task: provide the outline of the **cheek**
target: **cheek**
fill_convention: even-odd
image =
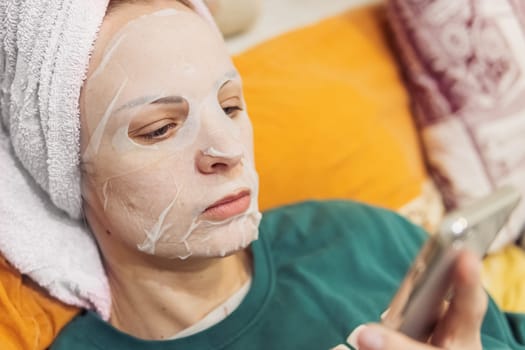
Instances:
[[[179,161],[175,158],[166,158],[166,159],[151,163],[144,167],[128,173],[123,173],[117,176],[110,177],[102,184],[101,189],[106,192],[109,203],[114,203],[120,207],[125,206],[130,210],[141,213],[157,212],[158,207],[164,207],[168,203],[177,195],[180,186],[180,181],[184,176],[184,171],[175,165]],[[111,209],[108,205],[108,210]]]
[[[107,180],[99,189],[102,194],[101,199],[104,208],[104,216],[119,237],[134,247],[144,241],[145,232],[154,227],[162,213],[177,196],[179,189],[174,173],[157,165]]]

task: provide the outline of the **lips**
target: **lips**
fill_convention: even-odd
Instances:
[[[224,220],[236,215],[240,214],[244,212],[249,208],[251,200],[250,190],[243,190],[235,194],[227,196],[221,199],[214,203],[204,210],[203,215],[206,219],[213,220]]]

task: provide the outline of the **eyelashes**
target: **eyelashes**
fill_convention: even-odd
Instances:
[[[237,105],[233,106],[229,106],[223,107],[222,108],[225,114],[232,118],[236,117],[239,112],[244,110],[243,109],[243,108]]]
[[[154,130],[150,132],[138,135],[138,136],[147,141],[160,140],[167,138],[167,135],[172,133],[169,131],[176,129],[178,125],[179,124],[173,122],[164,125],[161,127]]]

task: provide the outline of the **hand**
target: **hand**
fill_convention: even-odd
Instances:
[[[427,343],[418,342],[400,333],[391,330],[379,325],[367,325],[360,329],[355,336],[357,344],[352,344],[360,350],[392,350],[396,349],[411,350],[430,350],[434,349],[461,350],[482,350],[480,330],[488,302],[488,298],[480,283],[480,261],[470,253],[461,253],[455,268],[454,282],[455,286],[453,297]]]

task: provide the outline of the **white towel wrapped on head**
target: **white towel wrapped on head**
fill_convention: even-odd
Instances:
[[[0,111],[3,130],[0,134],[0,162],[2,169],[0,176],[0,250],[7,260],[22,273],[28,275],[57,298],[69,304],[97,310],[105,319],[109,317],[111,301],[107,279],[93,238],[81,220],[81,203],[79,161],[79,100],[81,87],[87,70],[90,54],[105,13],[108,0],[9,0],[0,2]]]
[[[3,169],[0,175],[1,192],[0,199],[0,251],[20,272],[29,276],[56,298],[69,304],[95,310],[106,320],[109,316],[111,303],[109,289],[96,245],[92,236],[80,221],[72,219],[52,204],[48,196],[23,169],[19,161],[13,156],[11,147],[5,134],[0,130],[0,163]]]
[[[79,104],[80,91],[88,68],[89,58],[108,4],[108,0],[0,0],[0,167],[0,251],[10,263],[22,273],[28,275],[57,298],[69,304],[96,310],[105,319],[109,318],[111,303],[109,287],[95,241],[82,221],[79,162],[79,137],[80,133]],[[201,0],[190,1],[197,13],[213,23],[211,16]]]

